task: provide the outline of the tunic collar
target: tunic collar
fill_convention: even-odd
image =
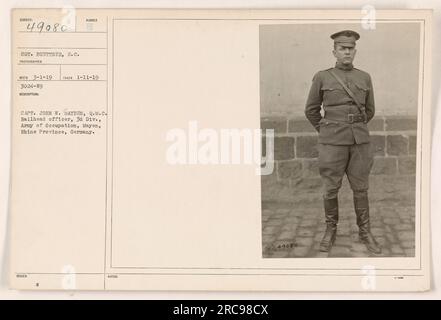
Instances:
[[[345,65],[341,63],[336,62],[336,63],[335,67],[342,70],[348,71],[353,69],[353,65],[352,63],[348,65]]]

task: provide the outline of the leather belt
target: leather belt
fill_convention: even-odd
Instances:
[[[336,119],[330,118],[325,116],[325,119],[328,120],[335,121],[339,122],[352,123],[366,122],[366,119],[364,115],[362,114],[347,114],[347,118],[345,120],[344,118]]]

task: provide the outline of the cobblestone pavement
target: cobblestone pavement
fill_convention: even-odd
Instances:
[[[413,257],[415,253],[415,230],[414,207],[376,207],[370,209],[371,231],[382,248],[382,253],[379,255],[371,254],[359,240],[355,214],[353,208],[340,208],[339,215],[340,215],[336,240],[330,252],[324,253],[319,251],[319,245],[325,229],[324,213],[322,208],[296,208],[294,204],[274,205],[270,202],[262,204],[262,241],[264,258],[326,257]]]

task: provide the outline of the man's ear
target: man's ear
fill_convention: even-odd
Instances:
[[[332,52],[334,56],[335,58],[336,56],[336,50],[334,49],[333,48]]]

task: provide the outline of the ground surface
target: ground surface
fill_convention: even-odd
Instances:
[[[269,185],[263,185],[262,191],[271,186],[271,192],[267,192],[267,197],[263,197],[262,206],[262,237],[263,257],[268,258],[323,257],[368,257],[372,256],[387,257],[411,257],[415,255],[415,226],[414,177],[380,179],[374,176],[370,183],[370,201],[371,231],[382,248],[382,255],[374,255],[368,252],[364,244],[359,241],[355,215],[352,202],[352,193],[346,181],[340,193],[340,214],[336,242],[329,253],[323,253],[318,250],[325,228],[323,206],[320,193],[317,193],[317,188],[305,188],[300,185],[273,183]]]

